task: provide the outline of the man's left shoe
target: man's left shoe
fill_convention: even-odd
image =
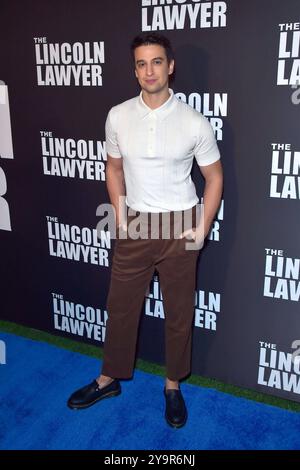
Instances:
[[[177,428],[184,426],[187,420],[187,412],[184,400],[182,394],[180,390],[168,389],[164,388],[164,393],[166,401],[166,405],[165,416],[167,423],[171,426]]]

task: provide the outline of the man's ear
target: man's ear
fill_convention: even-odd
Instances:
[[[134,70],[136,78],[138,78],[138,73],[137,75],[136,67]]]
[[[176,61],[172,60],[169,65],[169,75],[170,75],[174,72],[175,62]]]

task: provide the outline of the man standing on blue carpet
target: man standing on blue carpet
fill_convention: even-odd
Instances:
[[[140,95],[111,108],[106,121],[107,166],[106,171],[108,193],[116,214],[117,238],[115,244],[110,285],[107,302],[108,318],[102,372],[96,380],[73,393],[68,401],[68,406],[74,409],[87,408],[102,399],[118,395],[121,391],[119,380],[132,377],[134,365],[139,319],[145,294],[154,272],[158,272],[162,291],[165,316],[165,340],[166,378],[164,392],[166,403],[165,419],[172,427],[182,427],[187,419],[187,409],[178,383],[191,372],[191,343],[196,281],[196,271],[199,252],[220,204],[223,180],[220,156],[211,125],[203,115],[176,98],[169,86],[169,79],[174,70],[174,57],[171,45],[167,38],[157,33],[143,33],[132,40],[131,49],[134,57],[135,73],[141,88]],[[205,180],[203,203],[204,210],[198,218],[199,201],[191,175],[194,156]],[[139,238],[130,227],[134,227],[143,220]],[[184,220],[184,225],[180,225],[179,237],[175,235],[178,220]],[[189,250],[187,240],[194,240],[194,246]]]

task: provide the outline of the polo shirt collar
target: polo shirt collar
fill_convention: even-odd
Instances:
[[[151,109],[151,108],[147,106],[142,97],[142,90],[140,93],[138,99],[138,109],[140,116],[142,119],[149,115],[151,113],[155,114],[159,119],[163,120],[170,112],[174,107],[176,101],[173,90],[169,88],[170,97],[159,107],[155,109]]]

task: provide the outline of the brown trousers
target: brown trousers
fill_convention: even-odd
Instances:
[[[186,250],[186,238],[178,239],[171,234],[178,217],[190,212],[192,227],[196,226],[196,205],[194,208],[184,211],[170,212],[170,223],[171,239],[164,239],[161,234],[166,222],[162,222],[162,213],[156,214],[159,219],[159,232],[155,238],[121,239],[119,234],[116,239],[113,258],[110,286],[107,301],[108,317],[104,350],[102,374],[115,378],[131,378],[133,371],[135,358],[138,328],[142,305],[145,297],[146,291],[156,269],[159,275],[160,285],[162,292],[165,317],[165,356],[167,377],[171,380],[178,380],[190,374],[192,325],[194,312],[196,269],[199,250]],[[128,216],[128,226],[142,214],[148,221],[148,225],[140,231],[151,235],[151,214],[137,212],[135,216]]]

